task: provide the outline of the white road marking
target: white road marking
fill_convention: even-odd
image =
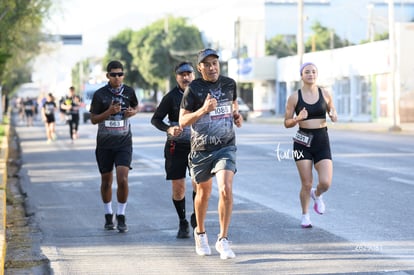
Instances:
[[[390,177],[389,180],[398,182],[407,184],[412,185],[414,185],[414,181],[413,180],[403,179],[405,178],[394,177]]]

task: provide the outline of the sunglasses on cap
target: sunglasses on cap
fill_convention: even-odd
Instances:
[[[116,77],[116,76],[120,77],[124,76],[124,72],[110,72],[109,75],[111,77]]]

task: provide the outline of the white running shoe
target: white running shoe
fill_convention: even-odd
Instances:
[[[197,234],[196,227],[194,230],[194,237],[196,249],[196,253],[201,256],[206,256],[211,255],[211,250],[209,246],[208,241],[207,234],[205,233],[201,234]]]
[[[306,214],[302,215],[301,227],[304,228],[312,228],[312,225],[310,219],[309,214]]]
[[[324,214],[325,210],[325,205],[322,198],[322,196],[321,194],[318,198],[315,194],[316,189],[314,188],[312,188],[311,191],[311,197],[314,201],[314,207],[313,207],[316,213],[320,214],[320,215]]]
[[[220,253],[220,258],[224,260],[225,259],[231,259],[236,257],[234,253],[230,247],[230,243],[227,238],[224,238],[220,239],[222,240],[218,239],[215,245],[215,247],[218,253]]]

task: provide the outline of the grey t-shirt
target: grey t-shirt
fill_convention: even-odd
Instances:
[[[193,112],[201,108],[208,93],[217,100],[217,106],[215,110],[209,113],[204,115],[191,126],[191,147],[193,151],[213,151],[226,146],[235,145],[235,134],[233,126],[233,112],[232,105],[233,101],[237,99],[236,84],[233,79],[223,76],[219,76],[219,79],[214,83],[206,81],[200,78],[193,81],[189,86],[184,93],[181,108],[188,110]]]

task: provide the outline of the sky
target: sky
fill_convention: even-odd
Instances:
[[[59,34],[64,35],[81,34],[83,38],[82,45],[62,45],[57,51],[39,56],[34,63],[35,70],[32,77],[33,82],[37,83],[43,93],[51,92],[58,96],[67,93],[67,88],[72,85],[71,74],[72,67],[79,61],[91,57],[101,57],[105,55],[108,41],[124,29],[138,30],[168,15],[176,17],[181,16],[187,17],[190,23],[199,28],[210,39],[219,43],[221,47],[233,47],[234,23],[238,17],[256,20],[264,18],[264,0],[211,0],[207,1],[195,0],[152,0],[148,1],[132,0],[52,0],[53,4],[49,13],[49,18],[44,21],[44,32],[50,34]]]
[[[264,17],[264,0],[211,0],[207,1],[195,0],[153,0],[147,1],[127,0],[53,0],[52,16],[45,25],[47,32],[57,34],[83,34],[83,54],[88,56],[92,54],[102,55],[106,52],[107,41],[124,29],[128,28],[138,30],[168,15],[186,17],[209,37],[216,41],[221,41],[220,45],[232,43],[234,21],[239,17],[244,17],[256,19]]]

